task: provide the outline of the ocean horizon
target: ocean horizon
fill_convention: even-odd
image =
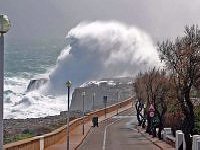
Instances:
[[[11,118],[33,118],[49,116],[56,115],[61,111],[65,111],[67,107],[67,103],[65,102],[64,97],[60,99],[54,96],[50,95],[43,95],[37,91],[28,93],[26,93],[26,89],[31,79],[42,77],[47,77],[52,68],[55,67],[57,58],[59,56],[60,52],[65,46],[64,40],[57,39],[19,40],[13,40],[8,39],[5,44],[4,83],[4,118],[8,119]]]

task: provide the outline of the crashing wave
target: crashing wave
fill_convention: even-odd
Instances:
[[[40,78],[36,79],[32,79],[29,83],[27,87],[26,92],[28,92],[32,91],[37,90],[46,83],[47,83],[48,79],[46,78]]]

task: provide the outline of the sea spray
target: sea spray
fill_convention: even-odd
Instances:
[[[145,32],[133,26],[129,26],[118,22],[98,22],[85,23],[81,23],[71,30],[68,33],[66,37],[67,45],[61,52],[57,59],[57,63],[55,67],[52,66],[52,58],[54,51],[46,49],[42,53],[35,50],[36,52],[33,58],[32,54],[32,50],[28,51],[26,56],[19,54],[24,54],[24,52],[17,51],[20,60],[24,61],[26,57],[31,55],[30,61],[25,62],[25,66],[28,66],[32,72],[25,72],[28,70],[24,70],[23,75],[5,78],[4,105],[4,118],[21,118],[42,117],[52,115],[58,115],[59,112],[67,109],[67,102],[66,98],[67,88],[65,84],[67,80],[72,80],[72,88],[78,86],[87,81],[93,80],[97,80],[104,77],[123,76],[132,76],[136,74],[140,71],[144,71],[150,67],[155,66],[159,64],[158,55],[151,39]],[[26,92],[28,84],[32,77],[32,79],[48,78],[48,82],[36,90]],[[34,67],[27,62],[33,62],[34,59],[37,63],[37,67],[42,67],[45,61],[47,65],[46,69],[52,71],[47,71],[45,75],[40,72],[34,71]],[[43,57],[41,62],[39,58],[39,55],[47,57]],[[17,54],[13,53],[14,57]]]
[[[84,82],[91,80],[97,80],[103,77],[124,76],[132,76],[153,66],[157,66],[159,63],[158,55],[156,50],[151,39],[148,34],[141,30],[133,26],[129,26],[125,24],[117,22],[103,22],[97,21],[95,22],[85,23],[81,23],[74,28],[69,31],[66,38],[68,44],[66,48],[62,50],[59,57],[58,57],[56,66],[54,70],[50,73],[49,78],[50,79],[47,85],[42,89],[48,93],[58,94],[62,94],[66,93],[65,83],[68,79],[72,81],[74,87],[79,86]]]
[[[27,87],[28,80],[24,78],[17,78],[15,77],[11,78],[6,77],[5,79],[4,100],[4,118],[34,118],[43,117],[47,116],[58,115],[60,111],[63,111],[67,109],[66,95],[55,96],[53,95],[47,94],[49,95],[44,95],[40,90],[36,90],[28,92],[25,92],[25,91]]]

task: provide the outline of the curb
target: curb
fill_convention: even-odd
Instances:
[[[158,144],[158,143],[156,143],[155,141],[153,141],[153,139],[151,137],[148,137],[148,134],[141,132],[142,129],[137,127],[139,133],[142,134],[145,138],[147,138],[149,141],[161,149],[161,150],[166,150],[166,147],[163,147]],[[157,137],[154,137],[154,139],[160,140]],[[161,141],[162,142],[165,143],[164,141]],[[173,148],[175,149],[174,147]],[[166,143],[167,144],[167,143]]]
[[[164,148],[159,145],[155,142],[153,142],[151,138],[147,137],[145,133],[139,132],[141,134],[146,138],[152,143],[158,147],[162,150],[164,150]]]
[[[81,141],[74,149],[77,150],[78,147],[82,144],[84,140],[87,136],[91,129],[91,126]]]

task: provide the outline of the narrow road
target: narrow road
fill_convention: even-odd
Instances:
[[[160,148],[159,148],[152,143],[142,135],[140,134],[136,128],[137,120],[134,112],[130,109],[114,117],[106,120],[100,123],[98,128],[96,127],[91,129],[89,133],[82,143],[78,148],[78,150],[131,150],[160,150]]]

